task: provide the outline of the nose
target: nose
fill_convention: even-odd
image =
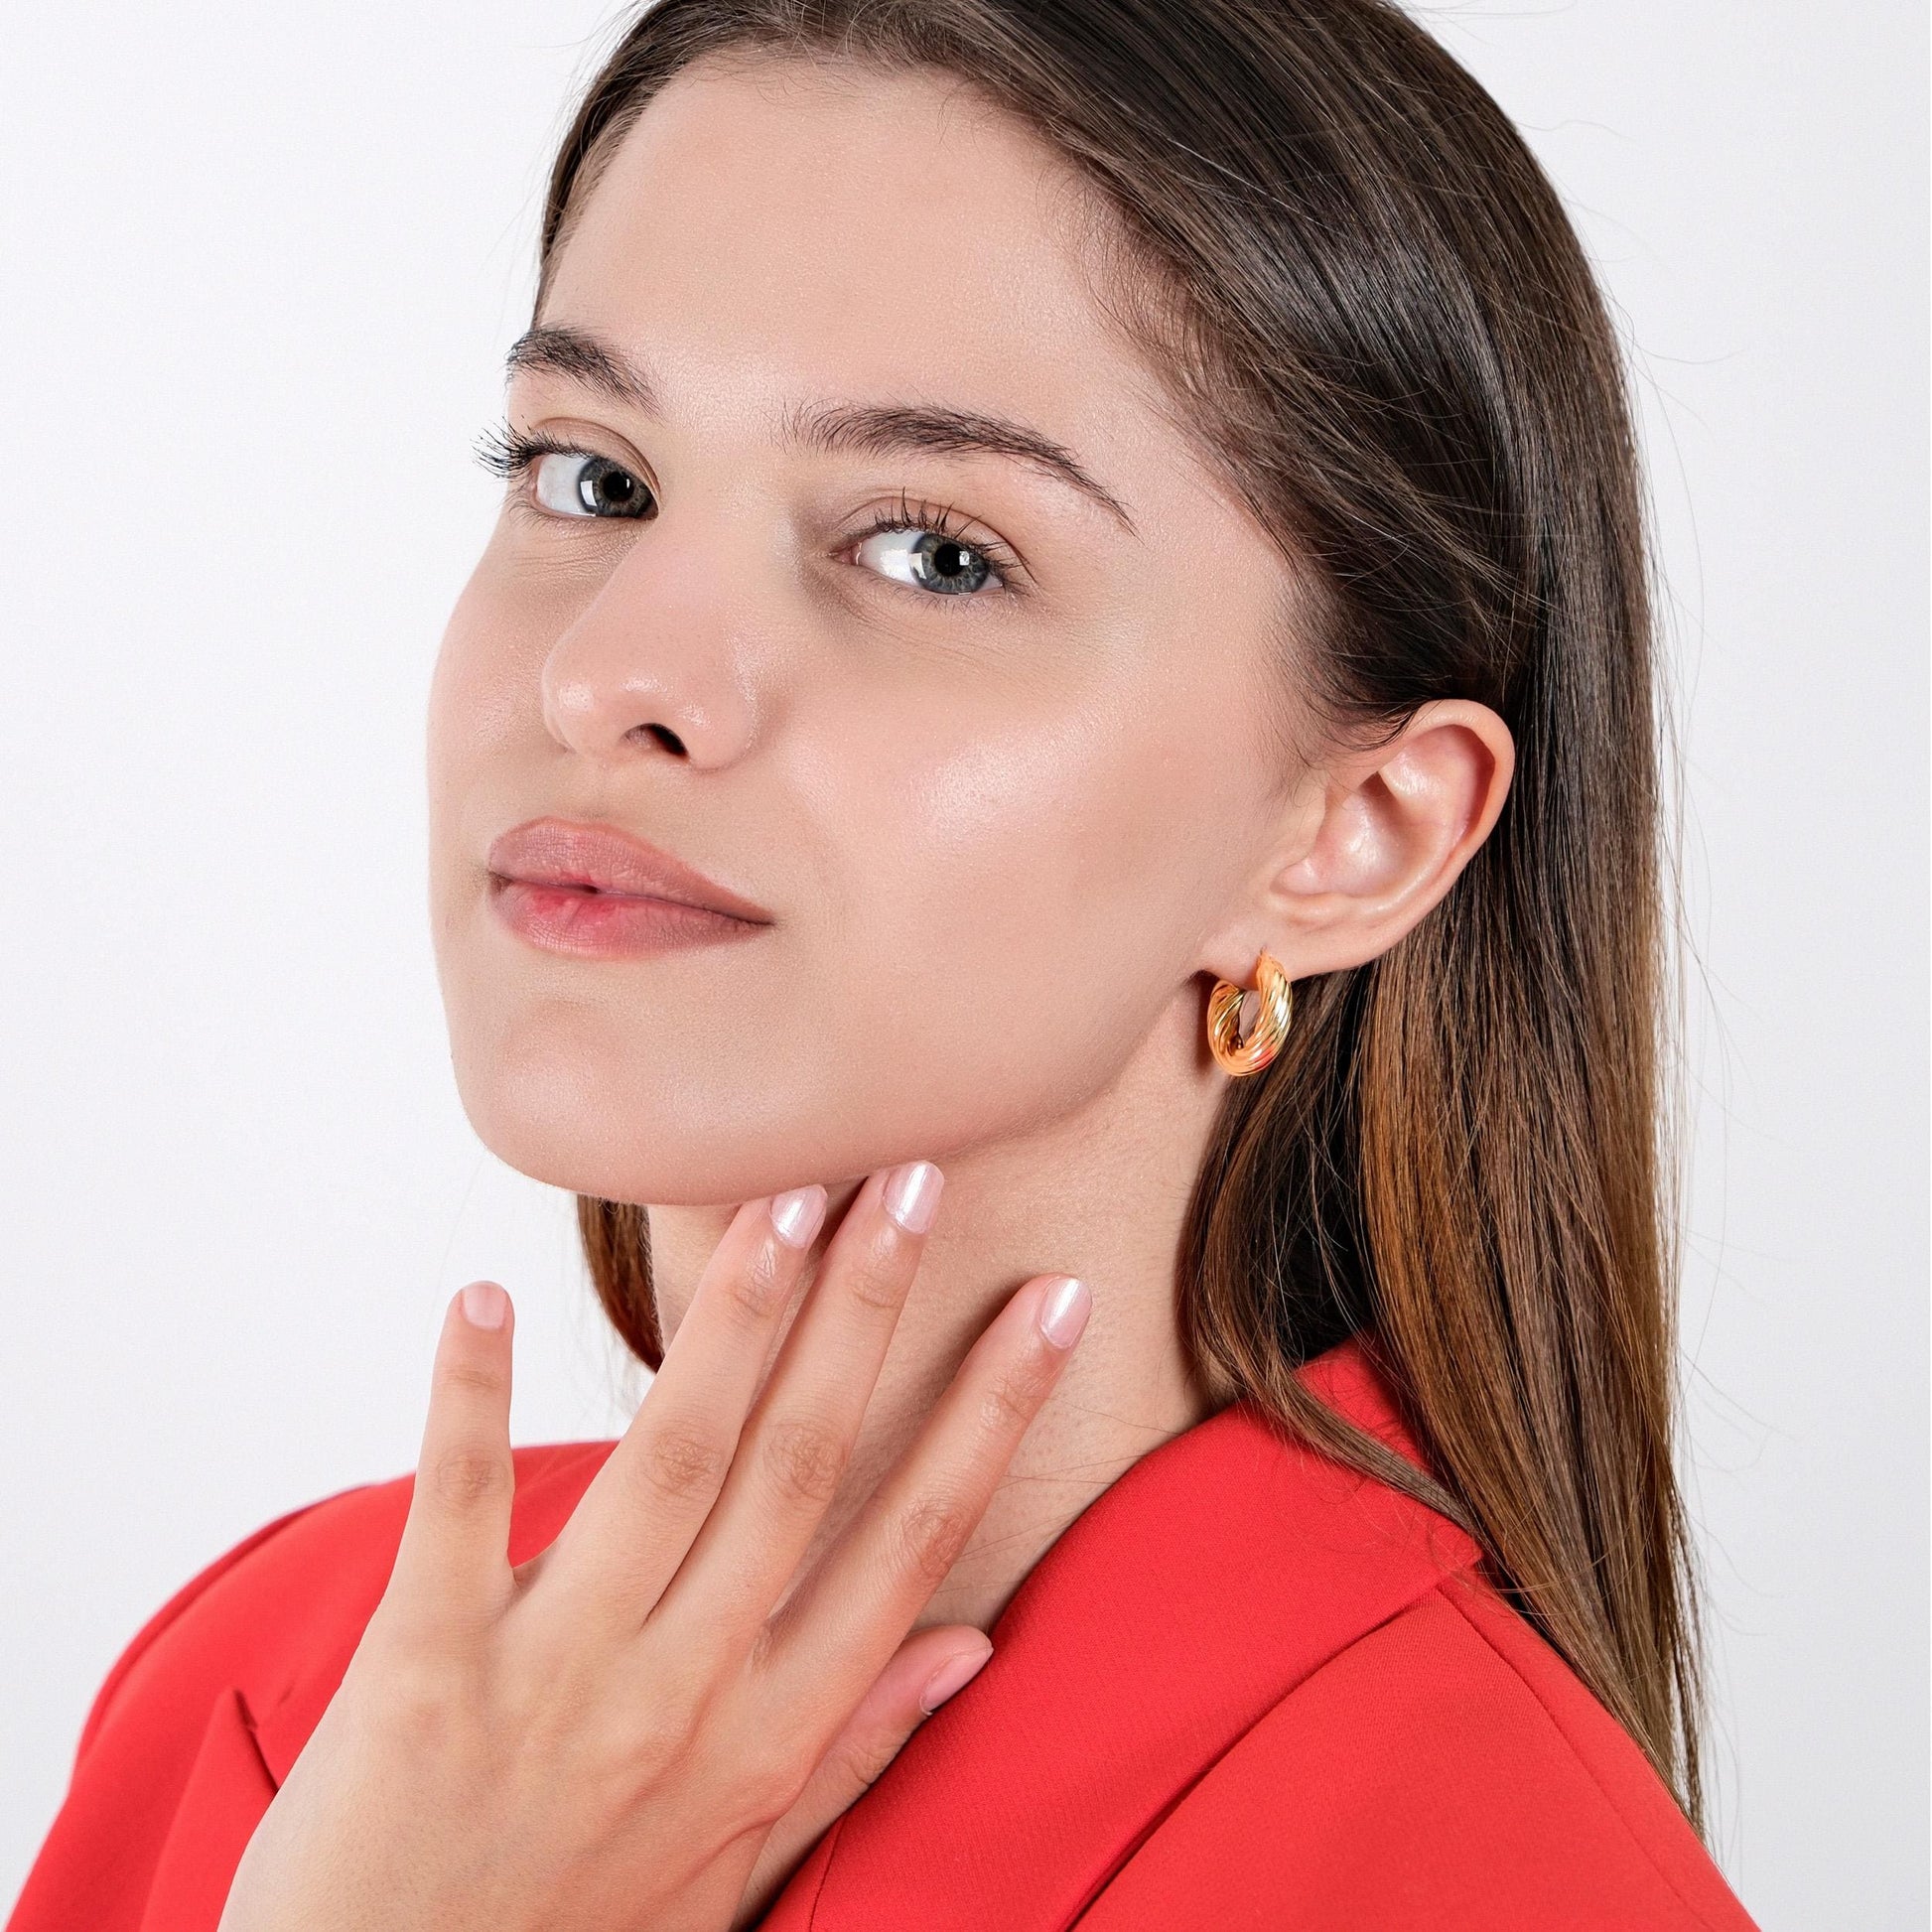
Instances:
[[[722,767],[742,756],[756,735],[756,700],[748,652],[749,613],[731,591],[744,572],[656,521],[646,529],[551,647],[541,671],[543,719],[551,737],[569,750],[603,762],[666,757],[701,767]]]

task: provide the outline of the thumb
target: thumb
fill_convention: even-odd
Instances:
[[[910,1735],[938,1706],[965,1686],[992,1654],[991,1640],[972,1626],[951,1625],[917,1630],[900,1645],[827,1749],[799,1797],[773,1827],[760,1852],[734,1924],[754,1924],[827,1829],[882,1775]]]

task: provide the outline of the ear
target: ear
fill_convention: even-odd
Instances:
[[[1513,776],[1515,745],[1507,727],[1493,710],[1471,701],[1449,700],[1425,705],[1388,741],[1358,752],[1345,751],[1309,776],[1290,801],[1250,901],[1235,912],[1202,961],[1203,968],[1237,985],[1251,986],[1257,955],[1265,949],[1296,979],[1364,963],[1388,950],[1441,901],[1496,822]]]

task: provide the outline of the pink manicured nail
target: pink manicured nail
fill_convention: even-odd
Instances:
[[[496,1329],[502,1326],[508,1313],[509,1299],[503,1288],[493,1282],[482,1281],[467,1286],[461,1293],[460,1299],[466,1319],[473,1325],[483,1329]]]
[[[1085,1284],[1076,1278],[1062,1278],[1043,1295],[1037,1317],[1038,1326],[1048,1341],[1062,1349],[1070,1348],[1083,1331],[1091,1308],[1091,1296]]]
[[[814,1183],[773,1197],[770,1208],[770,1218],[779,1237],[794,1248],[803,1248],[809,1245],[822,1222],[827,1203],[827,1194],[823,1186]]]
[[[939,1170],[928,1162],[916,1162],[896,1169],[887,1180],[884,1190],[884,1206],[894,1220],[910,1233],[923,1234],[929,1229],[936,1215],[943,1179]]]
[[[938,1669],[927,1683],[920,1697],[920,1708],[928,1716],[969,1682],[981,1670],[992,1654],[990,1642],[986,1649],[977,1653],[967,1652],[954,1656]]]

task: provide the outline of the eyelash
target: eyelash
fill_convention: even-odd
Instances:
[[[507,482],[524,474],[540,458],[547,455],[572,455],[592,457],[598,454],[558,440],[526,434],[503,424],[490,426],[478,438],[476,456],[485,470]]]
[[[960,517],[953,507],[914,499],[901,490],[893,509],[878,515],[840,545],[842,553],[877,535],[893,532],[930,532],[947,541],[960,543],[982,555],[999,578],[1003,595],[1022,596],[1025,565],[1019,557],[996,537],[968,535],[972,520]],[[478,439],[477,458],[485,470],[507,482],[525,475],[538,459],[548,455],[595,457],[601,454],[567,442],[519,431],[505,423],[485,430]],[[915,597],[923,595],[905,586],[894,585]]]

